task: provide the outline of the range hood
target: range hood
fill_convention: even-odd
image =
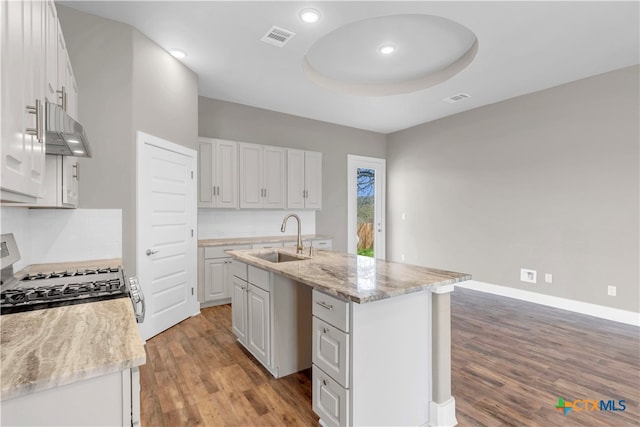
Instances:
[[[45,105],[46,114],[45,119],[45,125],[46,139],[45,150],[46,154],[62,155],[80,157],[91,157],[91,153],[88,140],[82,125],[72,118],[64,111],[60,105],[47,102]]]

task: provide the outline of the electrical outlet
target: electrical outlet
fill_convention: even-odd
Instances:
[[[532,283],[536,283],[537,281],[537,272],[534,270],[523,268],[521,268],[520,280],[524,282]]]
[[[551,283],[553,282],[553,278],[552,274],[548,273],[546,274],[545,275],[545,282],[550,284]]]
[[[616,286],[609,285],[608,288],[608,295],[611,296],[616,296],[617,292],[617,290]]]

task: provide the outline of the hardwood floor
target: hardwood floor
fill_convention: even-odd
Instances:
[[[459,426],[640,426],[640,332],[638,328],[515,300],[457,288],[452,297],[452,382]],[[274,425],[318,426],[318,418],[311,409],[311,374],[309,370],[276,380],[236,342],[231,330],[231,311],[229,305],[202,309],[200,316],[188,319],[146,342],[147,364],[141,368],[141,401],[142,423],[143,427],[170,426],[262,426]],[[569,401],[580,399],[626,401],[626,411],[571,411],[566,415],[555,408],[559,396]]]

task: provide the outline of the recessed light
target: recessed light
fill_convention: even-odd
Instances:
[[[182,59],[186,57],[187,55],[187,53],[179,49],[170,49],[169,52],[171,55],[178,59]]]
[[[73,150],[73,153],[78,154],[84,154],[86,153],[82,150]]]
[[[78,140],[72,139],[68,139],[67,142],[69,143],[78,144],[79,142]]]
[[[392,53],[396,50],[396,47],[393,45],[387,44],[379,47],[378,50],[381,54],[388,55]]]
[[[314,9],[305,9],[300,12],[300,17],[304,22],[309,23],[314,23],[318,21],[320,17],[320,14],[318,10]]]

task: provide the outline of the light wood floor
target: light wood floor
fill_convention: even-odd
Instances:
[[[640,426],[640,341],[638,328],[515,300],[457,288],[452,297],[452,382],[459,426]],[[143,427],[170,426],[260,426],[275,425],[318,426],[318,419],[311,409],[310,370],[276,380],[237,343],[231,331],[231,311],[229,305],[203,309],[200,316],[188,319],[146,342],[147,364],[141,368],[142,420]],[[554,408],[559,396],[566,400],[585,399],[625,399],[625,412],[569,412],[566,416]]]

